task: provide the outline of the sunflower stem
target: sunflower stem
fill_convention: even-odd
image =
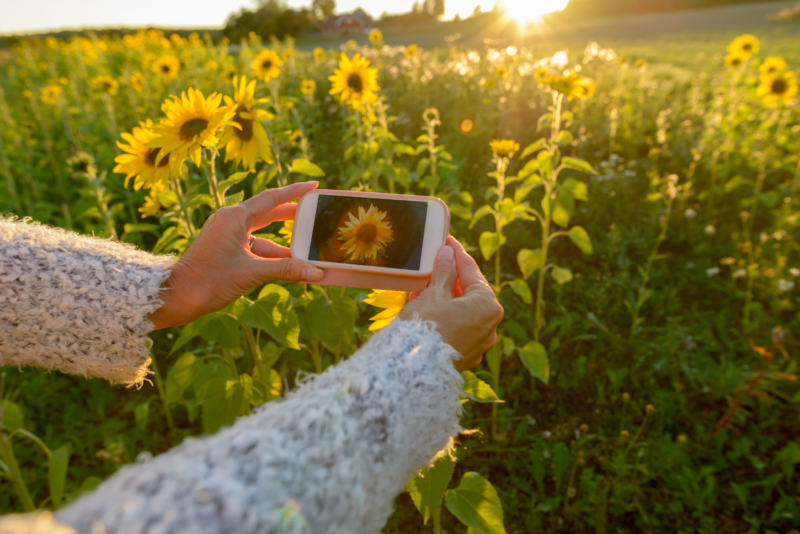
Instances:
[[[201,160],[201,164],[206,174],[210,192],[214,206],[214,212],[225,206],[225,200],[221,197],[216,179],[215,166],[216,150],[212,147],[206,153],[205,149]]]
[[[287,178],[284,174],[283,167],[281,163],[280,152],[279,154],[278,148],[269,126],[271,121],[264,121],[263,124],[267,133],[272,149],[275,160],[276,168],[278,172],[278,185],[281,187],[287,185]]]

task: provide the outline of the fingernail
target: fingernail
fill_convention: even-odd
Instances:
[[[323,278],[323,272],[319,269],[312,267],[304,267],[302,271],[302,279],[309,282],[318,281]]]
[[[435,260],[436,266],[448,266],[453,265],[454,261],[454,250],[449,246],[442,246],[438,251]]]

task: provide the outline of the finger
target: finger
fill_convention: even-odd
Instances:
[[[288,247],[284,247],[266,239],[260,238],[253,238],[253,245],[249,248],[254,255],[264,258],[291,258],[291,252]]]
[[[479,288],[488,288],[488,283],[483,275],[474,259],[468,254],[460,243],[453,237],[449,236],[446,243],[454,251],[459,283],[464,294]]]
[[[438,250],[435,259],[435,263],[429,288],[434,289],[451,298],[458,278],[454,253],[451,247],[445,245]]]
[[[255,280],[255,285],[262,283],[273,281],[302,282],[313,283],[321,281],[323,277],[323,272],[314,266],[296,259],[289,258],[273,259],[263,259],[259,258],[252,261],[251,266]]]
[[[265,190],[242,203],[248,210],[249,214],[255,218],[262,216],[266,214],[277,206],[299,198],[306,193],[314,189],[318,186],[318,181],[297,183],[277,189]]]
[[[293,203],[280,204],[275,208],[267,213],[254,219],[250,226],[250,231],[256,231],[261,229],[276,221],[281,221],[294,220],[297,208],[297,204]]]
[[[453,298],[459,298],[459,297],[463,296],[463,291],[461,288],[460,281],[458,281],[455,288],[453,292]]]
[[[415,299],[419,297],[420,293],[419,291],[414,291],[409,293],[408,298],[409,302],[413,302]]]

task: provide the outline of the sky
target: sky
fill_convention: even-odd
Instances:
[[[146,26],[177,27],[219,27],[223,25],[228,15],[244,7],[254,7],[255,0],[32,0],[0,0],[0,34],[20,33],[67,28],[120,26],[137,27]],[[408,12],[415,0],[337,0],[337,12],[348,12],[360,6],[376,18],[386,11],[397,12]],[[463,17],[470,15],[479,4],[485,12],[494,6],[496,0],[445,0],[445,18],[451,18],[457,13]],[[310,6],[312,0],[287,0],[292,7]],[[506,0],[515,3],[549,3],[555,0]]]

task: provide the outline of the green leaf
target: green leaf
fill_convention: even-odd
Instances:
[[[498,234],[494,232],[483,232],[479,238],[479,244],[483,257],[487,260],[491,258],[493,254],[497,251],[499,247],[507,241],[506,236],[498,236]]]
[[[549,361],[546,349],[541,343],[535,341],[531,341],[518,351],[521,360],[532,376],[539,379],[547,385],[549,382]]]
[[[590,237],[585,229],[580,226],[574,226],[568,230],[568,236],[573,243],[585,254],[593,254],[593,248]]]
[[[551,217],[554,222],[563,227],[567,227],[574,212],[574,199],[570,192],[562,189],[558,194],[554,205]]]
[[[562,161],[562,165],[567,168],[586,172],[592,174],[598,174],[588,162],[584,160],[576,158],[570,157],[564,157]]]
[[[19,429],[24,429],[24,413],[19,405],[9,400],[0,400],[0,421],[2,421],[2,428],[6,431],[13,431]]]
[[[517,259],[519,267],[524,279],[529,278],[537,269],[541,267],[541,253],[540,249],[533,250],[529,249],[520,249],[517,255]]]
[[[218,183],[218,189],[223,196],[230,187],[239,183],[245,179],[248,175],[250,171],[245,171],[243,172],[235,173],[225,180]]]
[[[433,513],[441,504],[442,499],[454,473],[455,463],[451,457],[446,454],[435,462],[433,466],[423,470],[415,477],[410,479],[407,483],[406,488],[419,512],[423,517],[423,524],[426,524]]]
[[[570,192],[575,199],[583,201],[588,201],[588,191],[587,187],[585,183],[580,181],[573,178],[569,178],[564,181],[561,187],[565,190]]]
[[[149,418],[149,401],[138,404],[134,409],[134,413],[136,425],[140,430],[146,431]]]
[[[179,197],[175,192],[171,191],[164,191],[158,194],[158,201],[164,206],[168,208],[179,203]]]
[[[202,338],[213,343],[215,343],[226,349],[231,349],[236,348],[239,344],[239,322],[229,314],[221,312],[217,312],[213,314],[209,314],[209,318],[207,322],[199,328],[199,333]]]
[[[569,467],[570,460],[568,448],[563,442],[560,442],[555,445],[553,453],[554,473],[557,487],[559,487]]]
[[[135,233],[149,232],[153,233],[159,229],[160,225],[156,224],[152,224],[140,223],[134,224],[128,223],[123,226],[124,231],[123,236],[126,236]]]
[[[258,172],[255,177],[251,185],[251,191],[253,196],[262,192],[271,181],[276,176],[277,172],[277,167],[273,166],[269,172],[263,170]]]
[[[540,131],[548,125],[553,121],[553,113],[546,113],[541,116],[538,120],[537,125],[537,131]]]
[[[538,488],[541,493],[545,493],[544,477],[545,479],[545,466],[540,452],[534,449],[531,449],[529,455],[534,478]]]
[[[316,336],[322,341],[335,346],[349,339],[354,328],[358,313],[357,303],[352,298],[344,296],[328,300],[325,296],[320,296],[309,302],[306,308],[307,319]]]
[[[496,490],[485,478],[474,472],[469,472],[464,474],[457,488],[446,492],[445,500],[448,510],[459,519],[461,523],[484,534],[506,534],[503,522],[503,513],[502,504]]]
[[[180,211],[184,211],[190,209],[203,205],[211,207],[213,206],[213,200],[210,194],[199,194],[190,198],[180,209]]]
[[[241,321],[246,325],[264,330],[276,341],[296,350],[300,348],[298,342],[300,330],[299,320],[291,301],[291,296],[285,288],[276,284],[268,284],[261,291],[257,300],[242,315]]]
[[[416,168],[416,172],[418,176],[423,176],[430,164],[430,160],[427,158],[422,158],[418,163]]]
[[[553,266],[552,275],[556,282],[560,285],[570,282],[573,278],[573,274],[570,269]]]
[[[230,380],[220,377],[211,379],[206,385],[203,396],[203,414],[202,418],[204,431],[209,434],[217,432],[221,427],[232,424],[241,413],[244,403],[244,392],[240,380]]]
[[[161,236],[157,242],[153,249],[153,253],[157,254],[163,250],[169,245],[176,239],[182,236],[180,229],[174,226],[168,228]]]
[[[542,183],[539,181],[535,181],[530,179],[516,187],[514,194],[514,202],[519,203],[524,201],[527,196],[534,188],[538,187]]]
[[[463,395],[467,398],[479,403],[490,403],[503,402],[486,382],[482,381],[473,373],[469,371],[464,371],[460,373],[464,380]]]
[[[511,283],[511,287],[514,292],[519,296],[520,296],[525,304],[531,304],[533,300],[532,294],[530,288],[525,280],[518,278]]]
[[[532,159],[526,163],[524,167],[519,171],[517,177],[521,180],[526,178],[530,176],[534,173],[539,169],[539,163],[537,159]]]
[[[306,159],[298,158],[293,161],[291,165],[290,171],[296,173],[305,175],[311,177],[320,177],[325,176],[324,171],[318,166]]]
[[[737,188],[750,182],[740,175],[737,175],[725,183],[724,188],[725,193],[729,193]]]
[[[393,149],[394,149],[395,154],[400,155],[404,154],[407,155],[411,155],[411,156],[415,155],[415,149],[408,145],[400,143],[394,145]]]
[[[474,226],[480,219],[493,212],[493,208],[489,205],[484,205],[477,209],[473,215],[472,220],[469,227],[471,230]]]
[[[472,220],[472,213],[471,209],[465,206],[458,204],[451,204],[449,207],[451,214],[462,219],[468,220]]]
[[[175,402],[180,399],[184,391],[194,380],[200,371],[197,358],[192,353],[186,353],[180,356],[169,372],[166,381],[166,398],[167,402]]]
[[[169,355],[174,353],[189,341],[198,335],[203,326],[211,319],[211,315],[205,315],[183,327],[179,336],[176,340],[171,349]]]
[[[53,451],[49,451],[48,458],[48,483],[51,497],[55,508],[59,508],[62,504],[68,467],[71,454],[70,443],[68,443]]]
[[[553,158],[550,153],[546,151],[542,151],[537,155],[538,167],[540,175],[546,178],[550,176],[553,172],[554,166],[553,162]]]
[[[775,457],[775,462],[779,463],[781,470],[788,481],[791,482],[793,478],[796,464],[800,463],[800,446],[795,442],[790,442],[780,450]]]
[[[528,146],[524,149],[519,159],[523,159],[536,152],[545,148],[546,146],[546,138],[541,138]]]
[[[83,493],[93,491],[102,483],[102,478],[94,476],[89,476],[83,480],[80,486],[76,491],[71,494],[74,498]]]
[[[236,205],[242,202],[244,198],[244,191],[239,191],[239,192],[229,196],[225,197],[225,206],[231,206]]]
[[[574,137],[569,130],[562,130],[559,134],[557,142],[558,144],[563,146],[572,144],[574,141]]]

